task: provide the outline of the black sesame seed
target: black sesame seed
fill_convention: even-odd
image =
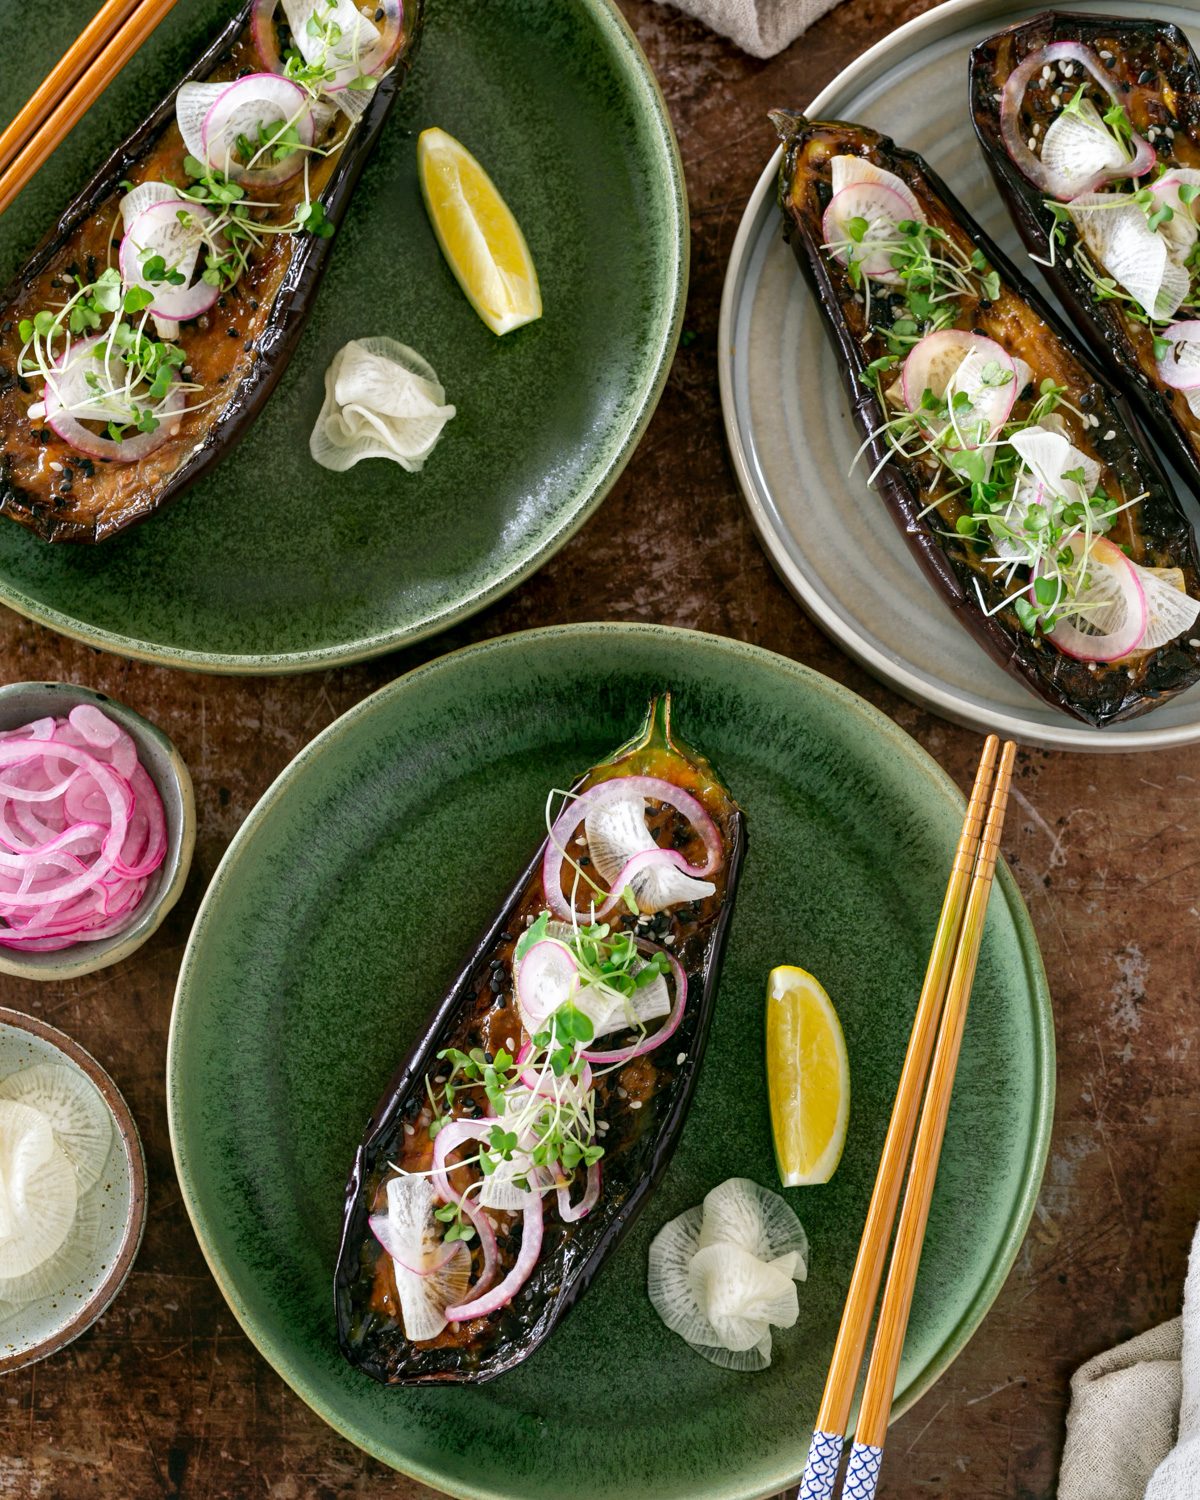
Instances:
[[[236,327],[231,325],[227,329],[227,336],[231,338],[241,338],[240,332]]]
[[[251,311],[256,312],[259,308],[259,302],[255,299],[251,297],[249,304]]]
[[[502,971],[493,971],[489,979],[489,984],[493,993],[498,993],[506,988],[506,977]]]
[[[12,331],[13,325],[12,320],[6,320],[0,327],[0,333],[6,334]]]
[[[253,344],[251,340],[246,340],[243,345],[243,352],[250,353],[253,349]]]
[[[493,1053],[489,1050],[485,1050],[484,1054],[485,1060],[487,1064],[494,1064],[495,1058]]]
[[[18,379],[18,386],[22,393],[29,394],[32,389],[28,381],[22,377]]]
[[[374,14],[374,19],[377,23],[382,21],[385,17],[385,11],[383,7],[378,7]]]
[[[1139,85],[1145,85],[1151,83],[1154,79],[1155,75],[1153,71],[1149,69],[1145,69],[1139,74],[1138,81]]]

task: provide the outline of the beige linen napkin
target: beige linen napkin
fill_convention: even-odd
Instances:
[[[839,0],[668,0],[677,8],[730,39],[744,51],[757,58],[768,58],[787,47],[799,34],[833,7]]]
[[[1090,1360],[1073,1376],[1058,1500],[1196,1500],[1200,1495],[1200,1230],[1192,1248],[1184,1294],[1184,1314]]]

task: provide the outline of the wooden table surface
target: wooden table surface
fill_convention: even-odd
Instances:
[[[163,725],[194,774],[201,831],[186,896],[156,938],[126,963],[73,983],[40,985],[0,978],[0,998],[63,1028],[94,1052],[122,1088],[140,1124],[150,1168],[150,1211],[144,1246],[126,1289],[104,1319],[61,1355],[0,1382],[0,1496],[108,1500],[336,1497],[425,1500],[433,1494],[364,1456],[315,1417],[251,1348],[205,1268],[173,1175],[164,1101],[164,1057],[175,975],[198,901],[229,840],[273,778],[312,736],[368,693],[416,664],[464,642],[549,623],[595,619],[658,621],[725,634],[782,652],[843,682],[891,715],[964,785],[977,755],[978,737],[942,722],[879,686],[826,639],[781,586],[753,535],[725,450],[717,389],[716,332],[723,271],[745,201],[773,145],[766,109],[806,103],[847,61],[925,6],[888,0],[847,0],[777,59],[759,64],[674,11],[641,0],[620,0],[666,92],[686,167],[693,237],[691,290],[682,344],[658,414],[602,513],[518,593],[446,637],[373,663],[304,677],[236,680],[185,674],[103,655],[0,610],[1,680],[64,678],[109,692]],[[1056,1016],[1060,1081],[1051,1155],[1031,1231],[996,1306],[950,1372],[891,1430],[883,1493],[948,1500],[1033,1500],[1053,1496],[1070,1372],[1087,1357],[1178,1311],[1187,1250],[1200,1202],[1200,1047],[1193,1046],[1200,854],[1194,751],[1133,758],[1023,752],[1004,844],[1043,945]],[[637,566],[613,569],[613,537]]]

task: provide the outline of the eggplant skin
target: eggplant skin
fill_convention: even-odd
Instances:
[[[539,877],[545,844],[541,844],[426,1025],[426,1029],[392,1079],[369,1122],[347,1183],[342,1235],[334,1281],[334,1299],[339,1345],[348,1362],[384,1385],[483,1384],[520,1364],[547,1340],[591,1285],[604,1261],[632,1226],[665,1172],[682,1131],[696,1085],[711,1024],[727,931],[747,843],[745,817],[731,800],[725,843],[725,897],[705,933],[702,955],[677,953],[688,978],[687,1005],[679,1030],[664,1046],[662,1112],[655,1129],[643,1131],[629,1151],[604,1158],[601,1194],[597,1204],[584,1219],[566,1225],[547,1199],[543,1245],[533,1272],[509,1304],[485,1322],[492,1327],[479,1348],[410,1344],[400,1327],[363,1308],[363,1246],[379,1251],[369,1228],[368,1182],[381,1164],[398,1157],[404,1123],[425,1100],[425,1079],[438,1069],[437,1053],[450,1043],[489,968],[489,958],[506,936]],[[621,1127],[610,1109],[610,1143]],[[587,784],[581,777],[572,792]]]
[[[975,132],[993,178],[1026,248],[1044,262],[1051,260],[1050,218],[1044,207],[1044,195],[1011,160],[1001,138],[999,94],[1012,71],[1031,53],[1055,41],[1074,41],[1113,53],[1112,77],[1130,89],[1130,116],[1135,129],[1144,135],[1147,125],[1169,126],[1194,144],[1187,165],[1200,147],[1200,63],[1182,31],[1172,23],[1127,21],[1063,12],[1047,12],[976,44],[970,59],[970,104]],[[1071,247],[1078,237],[1073,226],[1066,224],[1066,245],[1057,247],[1053,266],[1042,264],[1039,268],[1100,360],[1131,397],[1143,419],[1189,487],[1200,497],[1200,423],[1190,412],[1181,393],[1173,393],[1156,378],[1150,331],[1132,331],[1114,302],[1094,302],[1086,276],[1072,265]],[[1173,149],[1170,141],[1161,135],[1156,147],[1170,161]],[[1153,82],[1138,83],[1149,72]]]
[[[846,313],[855,295],[841,266],[822,250],[821,214],[829,196],[828,184],[805,169],[806,154],[814,149],[861,154],[904,179],[925,207],[962,232],[1001,276],[1002,296],[1029,315],[1037,331],[1037,349],[1076,373],[1067,398],[1116,434],[1102,452],[1127,494],[1147,494],[1136,511],[1139,563],[1183,569],[1188,593],[1200,598],[1200,555],[1193,532],[1129,403],[1048,304],[971,217],[924,159],[868,127],[841,121],[808,121],[803,115],[778,110],[771,115],[784,143],[778,190],[785,235],[816,298],[846,386],[853,417],[867,443],[865,472],[877,471],[873,486],[926,576],[957,619],[997,663],[1047,703],[1094,727],[1104,727],[1146,713],[1200,680],[1200,650],[1180,639],[1131,662],[1090,664],[1070,658],[1042,639],[1023,631],[1010,608],[990,615],[980,605],[975,586],[977,579],[990,606],[1003,597],[977,567],[969,542],[947,534],[936,513],[923,515],[928,499],[915,468],[903,462],[877,433],[886,417],[881,403],[862,377],[870,360]],[[1037,350],[1029,362],[1038,369]]]
[[[0,432],[0,511],[49,542],[99,543],[144,520],[184,492],[226,456],[252,425],[280,380],[299,342],[337,236],[294,235],[286,271],[267,315],[255,332],[255,357],[247,372],[228,391],[224,404],[214,404],[202,434],[170,472],[159,474],[155,456],[127,468],[137,471],[133,500],[82,524],[21,489],[12,479]],[[0,316],[61,252],[175,122],[175,97],[182,83],[204,80],[229,57],[249,26],[253,0],[247,0],[235,17],[222,29],[177,86],[109,157],[66,209],[50,233],[0,297]],[[422,30],[425,0],[404,0],[406,34],[400,54],[380,80],[319,195],[327,218],[338,229],[357,183],[411,67]],[[231,355],[242,348],[231,341]]]

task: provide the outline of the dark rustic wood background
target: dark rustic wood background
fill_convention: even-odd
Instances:
[[[476,639],[554,622],[597,619],[660,621],[734,636],[792,656],[847,684],[897,720],[964,785],[975,763],[978,739],[919,710],[876,683],[825,638],[780,585],[754,537],[726,456],[717,390],[716,331],[723,272],[744,203],[774,143],[764,113],[774,105],[804,105],[847,61],[926,6],[897,0],[847,0],[776,60],[759,64],[675,12],[641,0],[620,0],[666,93],[686,165],[693,236],[691,289],[683,341],[660,410],[602,513],[517,594],[436,642],[373,663],[312,676],[242,680],[184,674],[102,655],[0,610],[2,679],[61,678],[107,691],[160,723],[180,748],[196,779],[200,832],[189,889],[163,931],[127,963],[71,984],[41,986],[0,978],[2,1001],[41,1016],[76,1036],[113,1074],[140,1122],[150,1168],[150,1212],[144,1247],[125,1291],[101,1322],[60,1356],[0,1381],[0,1496],[107,1500],[362,1497],[426,1500],[433,1494],[361,1454],[313,1415],[250,1347],[205,1268],[174,1178],[164,1106],[164,1057],[175,975],[198,901],[229,840],[269,783],[306,741],[369,692],[434,654]],[[891,1431],[884,1494],[952,1500],[1047,1500],[1054,1492],[1069,1374],[1084,1358],[1178,1311],[1188,1243],[1200,1205],[1200,1050],[1194,1043],[1200,829],[1195,825],[1197,754],[1186,751],[1110,758],[1024,752],[1004,842],[1043,945],[1056,1012],[1060,1080],[1053,1146],[1035,1221],[997,1305],[953,1368]],[[613,569],[613,536],[636,565]]]

